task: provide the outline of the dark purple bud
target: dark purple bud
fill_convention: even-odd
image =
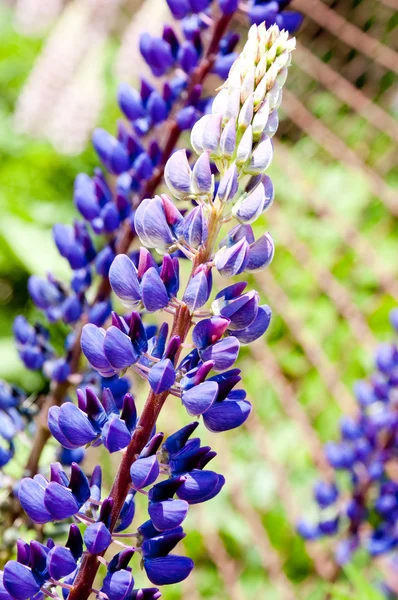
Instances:
[[[168,110],[167,105],[163,98],[155,91],[149,97],[146,109],[152,120],[154,124],[158,124],[166,120],[168,116]]]
[[[76,561],[80,559],[82,555],[83,551],[83,540],[79,529],[76,524],[71,524],[67,541],[65,545],[70,551],[73,557]]]
[[[148,507],[148,512],[153,523],[156,529],[163,531],[172,529],[180,525],[184,520],[188,512],[189,504],[183,500],[166,500],[160,502],[150,503]]]
[[[182,393],[182,402],[188,413],[194,416],[202,414],[210,408],[216,399],[218,391],[218,386],[216,382],[208,381],[196,386]]]
[[[125,115],[129,120],[135,120],[144,117],[146,113],[145,112],[140,95],[136,90],[125,83],[119,84],[118,93],[118,102],[121,109]]]
[[[191,435],[199,425],[199,421],[194,421],[176,432],[167,438],[163,445],[167,452],[171,453],[175,453],[182,449],[185,444]]]
[[[123,399],[123,403],[120,418],[125,422],[128,429],[131,433],[135,428],[137,420],[137,412],[134,397],[130,394],[126,393]]]
[[[187,578],[194,567],[194,563],[190,558],[182,556],[171,555],[152,559],[144,558],[143,563],[148,578],[154,585],[163,585],[177,583]]]
[[[323,520],[320,521],[318,527],[319,527],[319,531],[324,535],[333,535],[337,533],[339,525],[339,516],[338,516],[331,519],[327,519]]]
[[[250,403],[246,400],[230,400],[227,398],[221,402],[215,402],[211,408],[203,415],[205,425],[210,431],[217,432],[225,431],[236,428],[243,424],[249,416],[252,408]]]
[[[177,527],[170,531],[166,531],[161,533],[157,532],[155,536],[145,540],[142,545],[143,556],[150,558],[165,556],[171,552],[178,543],[180,541],[185,538],[185,533],[183,532],[182,527]]]
[[[188,74],[192,72],[197,65],[198,61],[198,54],[193,44],[189,41],[184,41],[181,45],[178,51],[177,59],[183,71]]]
[[[169,44],[165,40],[156,37],[152,37],[147,33],[143,33],[140,37],[140,44],[139,42],[140,52],[151,69],[155,77],[159,77],[165,74],[174,64],[174,58]]]
[[[178,259],[169,255],[165,255],[162,262],[162,267],[159,275],[165,286],[169,297],[172,298],[176,296],[178,292],[179,288],[179,264]]]
[[[175,382],[176,376],[173,364],[169,358],[167,358],[154,364],[151,369],[148,375],[148,381],[151,387],[155,394],[159,394],[171,388]]]
[[[181,476],[167,479],[161,482],[156,484],[150,489],[149,494],[149,499],[151,503],[161,502],[165,500],[171,499],[184,482],[186,477]]]
[[[318,481],[314,488],[314,496],[316,501],[321,508],[326,508],[331,505],[335,503],[339,495],[339,493],[336,484],[327,482]]]
[[[85,530],[84,537],[84,542],[90,554],[100,554],[107,549],[110,544],[112,540],[112,536],[108,529],[103,522],[98,522],[91,525]]]
[[[103,129],[98,129],[94,131],[92,140],[94,148],[107,169],[117,175],[129,170],[130,166],[130,160],[127,152],[124,146],[115,138]]]

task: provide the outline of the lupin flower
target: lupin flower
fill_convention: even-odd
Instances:
[[[86,388],[85,392],[78,390],[78,396],[79,406],[66,402],[60,407],[56,406],[50,407],[48,424],[52,434],[63,447],[70,449],[74,449],[91,444],[99,445],[101,441],[111,453],[125,448],[129,443],[136,425],[137,417],[134,399],[129,393],[125,394],[121,412],[119,412],[110,388],[104,388],[101,401],[91,388]]]
[[[395,408],[396,394],[398,390],[397,370],[398,366],[398,344],[394,342],[380,346],[375,355],[375,372],[368,381],[358,381],[354,389],[358,404],[357,417],[343,416],[340,423],[341,440],[337,442],[328,442],[325,447],[325,454],[331,466],[337,471],[348,473],[351,488],[349,496],[342,497],[337,481],[319,481],[314,487],[314,498],[320,510],[320,517],[317,523],[301,521],[298,526],[299,533],[306,539],[312,540],[339,533],[340,539],[336,546],[336,559],[339,564],[345,564],[359,547],[364,547],[372,557],[387,554],[398,547],[396,524],[398,509],[398,486],[390,469],[397,455],[398,420]],[[394,329],[398,334],[398,309],[394,309],[390,317]]]
[[[178,398],[189,414],[198,418],[212,432],[228,431],[244,424],[252,408],[240,384],[240,371],[234,367],[241,343],[249,343],[265,333],[272,315],[255,290],[245,292],[246,283],[234,283],[218,292],[211,303],[214,267],[224,278],[264,268],[271,262],[275,248],[268,232],[255,239],[251,225],[273,202],[273,186],[265,174],[273,155],[272,139],[278,124],[277,112],[294,42],[277,27],[253,26],[241,56],[235,55],[236,34],[224,33],[238,0],[218,0],[221,12],[206,56],[207,68],[224,77],[231,66],[229,77],[212,104],[212,112],[200,118],[210,105],[201,95],[203,43],[202,32],[209,27],[208,0],[170,0],[170,9],[181,22],[183,38],[166,25],[161,38],[142,35],[140,50],[155,75],[174,74],[159,90],[143,79],[139,93],[124,84],[119,88],[119,104],[128,122],[119,123],[117,137],[97,129],[92,142],[105,168],[115,177],[111,187],[102,172],[77,176],[73,200],[85,222],[54,226],[54,239],[61,255],[68,260],[74,273],[70,287],[64,287],[51,276],[46,280],[30,279],[31,297],[50,319],[81,323],[66,337],[66,358],[58,357],[50,345],[47,330],[18,318],[14,326],[19,352],[30,368],[41,368],[53,378],[51,389],[56,399],[48,413],[48,428],[63,448],[60,454],[70,473],[54,462],[49,480],[40,473],[24,479],[19,486],[19,500],[30,519],[39,524],[72,518],[82,526],[83,534],[72,524],[66,547],[19,544],[17,561],[8,562],[0,579],[0,597],[6,600],[54,597],[60,584],[64,598],[86,600],[92,592],[113,600],[156,600],[161,595],[157,587],[135,588],[130,561],[139,552],[148,579],[155,587],[184,581],[194,567],[191,558],[171,553],[185,535],[182,527],[190,506],[213,499],[226,483],[223,475],[206,467],[217,454],[191,436],[199,422],[190,423],[165,440],[156,430],[159,415],[170,394]],[[109,496],[101,500],[101,471],[97,466],[89,479],[73,457],[83,458],[82,447],[102,444],[109,453],[121,452],[120,467]],[[131,526],[135,515],[135,497],[139,492],[147,495],[149,520],[138,528],[132,548],[128,547],[108,560],[103,558],[119,534]],[[176,141],[162,148],[158,142],[158,127],[173,117],[172,136],[190,128],[195,159],[184,149],[171,153]],[[129,383],[116,378],[130,370],[145,380],[150,390],[139,419]],[[164,310],[173,322],[156,327],[144,324],[148,314]],[[102,281],[91,305],[86,298],[94,268]],[[71,398],[55,396],[81,379],[76,405]],[[193,264],[180,293],[180,256]],[[125,316],[112,311],[111,291],[129,311]],[[99,588],[92,588],[100,562],[106,565],[106,574]],[[234,218],[238,223],[219,241],[220,228]],[[80,374],[78,343],[90,366]],[[129,243],[136,234],[145,248],[130,252]],[[163,171],[170,195],[156,192]],[[106,245],[94,245],[91,234],[107,236]],[[327,494],[320,489],[319,496],[325,505]]]
[[[17,433],[25,428],[22,417],[19,411],[20,404],[25,398],[23,392],[16,387],[10,385],[4,381],[0,380],[0,468],[4,466],[10,461],[14,454],[14,445],[13,440]]]

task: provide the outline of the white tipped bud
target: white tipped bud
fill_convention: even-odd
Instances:
[[[254,91],[255,75],[255,69],[253,66],[248,72],[245,77],[242,84],[240,94],[241,103],[243,104],[247,99]]]
[[[222,88],[215,97],[213,101],[212,108],[212,114],[219,114],[223,115],[226,106],[228,101],[229,96],[228,91],[226,88]]]
[[[253,98],[253,93],[246,100],[241,109],[239,114],[238,123],[239,127],[246,128],[248,127],[252,120],[253,116],[254,105]]]
[[[276,80],[272,87],[269,91],[267,95],[267,97],[269,101],[269,105],[271,110],[275,108],[278,101],[280,95],[281,89]]]
[[[258,140],[266,127],[270,112],[269,101],[267,97],[263,103],[260,108],[254,116],[252,125],[253,129],[253,136],[256,141]]]
[[[250,124],[244,133],[238,146],[236,160],[237,164],[243,164],[247,162],[250,158],[252,154],[253,136],[252,131],[252,127]]]
[[[233,118],[237,119],[239,114],[240,108],[240,88],[237,88],[231,92],[229,96],[228,101],[224,113],[224,120],[228,120]]]
[[[279,73],[276,80],[281,88],[283,87],[287,79],[288,71],[287,67],[283,67],[281,71]]]

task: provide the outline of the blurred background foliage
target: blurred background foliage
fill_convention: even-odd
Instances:
[[[271,268],[252,281],[273,309],[273,322],[265,340],[242,352],[240,362],[246,388],[256,408],[246,428],[221,438],[203,433],[204,441],[219,451],[218,463],[228,482],[224,492],[203,509],[195,507],[188,520],[185,547],[198,565],[189,581],[164,592],[166,600],[195,599],[240,600],[244,598],[318,600],[323,598],[377,600],[380,596],[374,586],[384,569],[383,563],[371,565],[365,555],[358,555],[333,586],[324,579],[331,550],[328,544],[304,545],[295,532],[295,523],[301,515],[312,516],[311,487],[318,473],[328,468],[322,458],[321,444],[337,435],[340,412],[355,410],[351,389],[354,381],[370,372],[372,351],[379,342],[389,338],[388,313],[398,300],[396,157],[398,94],[396,83],[397,53],[395,48],[397,19],[393,0],[322,2],[318,0],[295,0],[294,5],[306,15],[282,107],[282,119],[270,174],[276,189],[276,201],[271,211],[255,227],[271,231],[278,249]],[[68,279],[69,271],[52,244],[51,227],[57,221],[71,222],[76,214],[71,200],[74,178],[80,171],[90,172],[98,162],[89,142],[79,154],[62,154],[42,135],[34,137],[22,132],[13,114],[37,59],[45,51],[46,34],[28,35],[15,26],[15,13],[11,6],[0,6],[0,376],[36,393],[47,386],[38,376],[21,368],[11,336],[12,319],[19,313],[41,319],[28,297],[26,286],[30,273],[43,274],[50,270]],[[127,48],[118,42],[134,21],[133,10],[147,3],[134,2],[120,8],[117,27],[106,35],[101,46],[101,83],[105,94],[92,110],[91,121],[113,132],[118,114],[115,98],[121,55]],[[171,404],[162,424],[166,431],[184,416]],[[114,466],[104,454],[101,458],[109,486]],[[30,452],[21,442],[21,453]]]

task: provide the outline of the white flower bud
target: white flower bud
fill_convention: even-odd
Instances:
[[[252,127],[250,124],[244,133],[240,142],[237,149],[236,164],[243,164],[249,160],[252,154],[253,137],[252,132]]]
[[[228,91],[226,88],[222,88],[215,97],[213,101],[212,108],[212,113],[215,114],[219,114],[223,115],[224,113],[225,108],[227,104],[229,96]]]
[[[253,117],[254,104],[253,101],[253,94],[247,98],[240,111],[238,121],[238,126],[243,128],[247,128],[251,122]]]
[[[270,112],[269,101],[267,97],[266,98],[261,106],[254,116],[252,124],[253,130],[253,136],[256,141],[259,139],[265,128],[267,123]]]

